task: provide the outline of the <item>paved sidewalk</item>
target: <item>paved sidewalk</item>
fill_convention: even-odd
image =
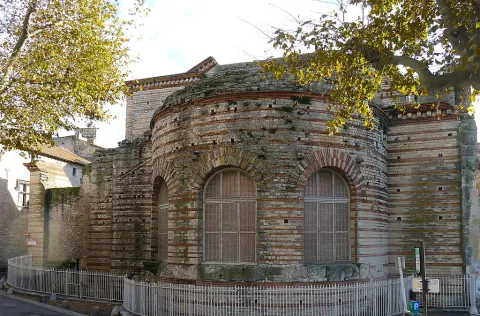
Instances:
[[[52,306],[29,300],[19,297],[3,294],[3,291],[0,295],[0,316],[63,316],[67,315],[74,316],[83,316],[85,315],[74,312],[65,310]]]

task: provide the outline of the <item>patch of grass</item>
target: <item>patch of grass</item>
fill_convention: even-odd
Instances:
[[[288,113],[292,113],[293,111],[293,107],[289,106],[283,106],[278,108],[277,109],[277,110],[283,112]]]
[[[306,96],[293,96],[291,97],[292,101],[297,102],[299,104],[311,104],[311,98]]]

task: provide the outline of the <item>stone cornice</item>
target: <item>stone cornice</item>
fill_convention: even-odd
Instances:
[[[210,56],[186,72],[182,73],[169,75],[138,79],[126,81],[125,84],[133,91],[146,90],[159,89],[171,87],[184,86],[191,83],[195,82],[205,77],[204,73],[208,72],[218,64],[214,58]]]
[[[187,71],[187,73],[196,72],[204,73],[207,72],[217,65],[218,65],[217,61],[211,56],[207,58]]]

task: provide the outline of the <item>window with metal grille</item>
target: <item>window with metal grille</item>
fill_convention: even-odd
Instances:
[[[29,181],[19,180],[17,180],[17,184],[16,188],[18,192],[18,200],[17,205],[20,207],[28,207],[29,205],[29,194],[30,188]]]
[[[157,202],[158,218],[158,260],[168,260],[168,215],[169,205],[168,190],[166,182],[162,180],[161,184],[160,184]]]
[[[256,188],[252,179],[242,171],[234,169],[227,169],[214,174],[208,181],[205,187],[204,196],[204,261],[227,262],[254,262],[256,255]]]
[[[338,174],[331,170],[327,169],[321,169],[310,177],[305,187],[305,197],[304,222],[305,238],[304,255],[305,261],[328,262],[341,262],[350,260],[349,226],[350,218],[350,203],[349,190],[347,184]]]

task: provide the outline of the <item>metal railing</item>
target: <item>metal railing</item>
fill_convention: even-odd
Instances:
[[[123,302],[124,280],[124,275],[99,272],[64,270],[49,268],[32,266],[32,256],[28,255],[9,259],[8,262],[8,283],[15,288],[31,292],[49,294],[54,293],[63,296],[102,301],[112,301]]]
[[[8,283],[15,288],[31,292],[49,294],[54,293],[65,296],[91,300],[123,302],[125,309],[135,314],[145,316],[208,316],[212,315],[227,316],[246,315],[250,316],[265,315],[280,315],[387,316],[400,314],[404,311],[399,278],[372,282],[358,282],[291,286],[281,285],[274,286],[262,285],[251,286],[243,285],[182,284],[162,282],[154,283],[130,280],[123,275],[99,272],[63,270],[32,266],[32,255],[11,258],[8,262]],[[475,306],[475,278],[467,275],[429,275],[428,278],[440,278],[440,293],[428,295],[427,302],[429,307],[452,308],[471,308]],[[412,286],[412,276],[405,279],[406,298]]]
[[[399,279],[392,279],[373,282],[360,282],[322,285],[282,286],[238,286],[202,285],[163,283],[151,283],[135,281],[125,278],[124,308],[137,315],[150,316],[170,315],[175,316],[201,316],[266,315],[270,316],[283,315],[368,316],[383,316],[398,315],[404,311]],[[408,292],[411,288],[411,277],[405,279],[405,289],[408,298]]]
[[[450,308],[469,308],[475,304],[475,281],[474,277],[467,275],[428,275],[427,279],[439,279],[440,283],[440,293],[429,293],[427,297],[427,304],[429,307]],[[419,301],[423,301],[421,293],[419,293],[418,296]]]

